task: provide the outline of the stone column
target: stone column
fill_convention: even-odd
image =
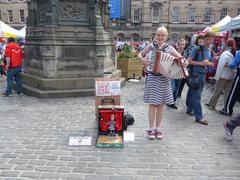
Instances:
[[[32,0],[28,3],[29,15],[27,22],[27,42],[25,48],[25,72],[23,76],[25,93],[42,98],[53,98],[64,97],[85,96],[94,95],[94,79],[97,77],[104,77],[106,73],[110,76],[121,74],[114,68],[114,60],[112,59],[111,38],[111,34],[104,29],[100,12],[101,10],[99,5],[102,1],[94,0]]]

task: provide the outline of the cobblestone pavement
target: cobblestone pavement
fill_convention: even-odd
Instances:
[[[223,121],[229,118],[218,113],[218,112],[207,109],[204,105],[211,95],[211,86],[207,85],[204,92],[203,103],[203,110],[209,122],[209,126],[204,126],[195,123],[193,117],[186,115],[184,101],[186,94],[186,88],[182,98],[177,101],[179,109],[175,110],[167,108],[163,120],[162,129],[164,136],[164,140],[148,140],[146,136],[146,131],[148,127],[147,116],[147,105],[142,102],[144,84],[143,80],[139,83],[128,82],[122,89],[122,104],[135,118],[135,124],[128,128],[128,132],[135,132],[135,141],[130,143],[126,143],[124,149],[100,149],[95,147],[95,143],[97,132],[96,130],[97,126],[95,119],[94,97],[82,98],[54,99],[43,100],[23,95],[21,96],[13,95],[13,97],[0,97],[0,179],[61,179],[114,180],[161,180],[180,179],[187,180],[191,179],[196,180],[204,180],[209,179],[220,180],[240,179],[240,129],[236,129],[234,133],[234,142],[228,142],[224,141],[224,131],[222,125]],[[83,134],[93,136],[93,144],[89,147],[74,147],[68,146],[69,137],[82,135]],[[3,80],[0,84],[0,90],[5,89]],[[235,114],[239,109],[240,105],[237,103],[235,109]],[[220,102],[218,109],[222,107]]]

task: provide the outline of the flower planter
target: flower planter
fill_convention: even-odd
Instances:
[[[117,61],[117,69],[121,70],[122,74],[122,78],[123,77],[127,79],[133,78],[136,79],[134,78],[140,79],[142,76],[143,69],[143,65],[142,65],[141,61],[137,60],[133,60],[129,59],[130,60],[123,60]]]

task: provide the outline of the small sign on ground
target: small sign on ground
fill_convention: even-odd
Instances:
[[[134,141],[134,133],[128,132],[124,132],[124,142],[130,141]]]
[[[91,143],[92,137],[88,136],[73,136],[71,137],[70,137],[69,141],[69,145],[72,146],[91,146]]]

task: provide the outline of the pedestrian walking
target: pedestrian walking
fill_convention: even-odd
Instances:
[[[213,35],[210,31],[204,35],[204,45],[202,46],[196,46],[192,51],[188,59],[190,67],[189,69],[189,73],[190,75],[188,84],[189,88],[187,95],[187,101],[186,99],[187,109],[187,114],[193,115],[195,116],[195,120],[196,122],[204,125],[208,125],[208,121],[203,117],[201,102],[201,97],[205,81],[205,76],[207,72],[207,67],[213,64],[209,61],[212,59],[211,54],[211,44],[213,40]]]
[[[8,37],[8,45],[6,46],[5,53],[6,64],[7,78],[7,85],[6,92],[1,95],[4,96],[11,96],[12,92],[13,84],[13,80],[17,81],[16,82],[16,88],[17,94],[22,94],[22,80],[20,75],[22,67],[22,63],[23,55],[21,47],[16,43],[14,38],[10,37],[9,39]]]
[[[216,81],[217,80],[214,93],[209,102],[209,103],[206,104],[209,108],[214,109],[215,109],[217,102],[222,92],[224,92],[224,104],[226,104],[229,93],[231,89],[232,83],[236,75],[236,72],[232,69],[228,67],[225,67],[226,64],[231,64],[233,61],[234,56],[235,58],[236,52],[236,44],[234,40],[233,39],[229,39],[226,44],[227,46],[226,50],[222,53],[219,59],[219,60],[215,77]]]
[[[166,53],[168,53],[176,57],[181,57],[181,55],[170,45],[166,43],[168,35],[167,29],[163,26],[157,29],[155,38],[153,42],[148,45],[139,53],[139,57],[144,65],[147,65],[149,70],[148,74],[146,78],[144,93],[144,102],[149,104],[149,108],[148,115],[150,129],[147,132],[149,140],[150,139],[158,138],[156,139],[162,139],[163,135],[160,129],[164,111],[164,105],[173,104],[173,97],[171,85],[171,79],[167,78],[160,74],[155,76],[151,71],[151,65],[152,61],[150,61],[145,57],[150,51],[155,52],[160,50]],[[157,123],[154,125],[155,121]]]
[[[187,60],[189,56],[190,56],[191,52],[195,46],[203,45],[204,43],[204,36],[203,34],[199,34],[199,36],[198,34],[194,44],[191,43],[191,36],[187,35],[186,34],[185,39],[186,45],[184,51],[184,56]],[[186,79],[182,79],[180,84],[179,87],[178,93],[178,97],[181,97],[182,91],[184,87],[184,86],[187,81]]]
[[[238,51],[237,51],[236,55],[232,63],[227,65],[226,66],[232,69],[238,68],[237,69],[237,73],[235,78],[232,84],[232,86],[230,92],[228,96],[227,101],[224,108],[221,110],[219,112],[224,115],[232,115],[233,111],[233,108],[236,102],[240,97],[240,50]]]

